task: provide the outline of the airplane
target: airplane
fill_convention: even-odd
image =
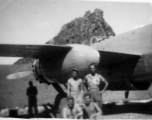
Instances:
[[[151,85],[152,73],[152,24],[140,28],[136,29],[120,35],[95,43],[92,45],[88,46],[80,44],[55,45],[43,44],[45,45],[30,45],[8,44],[0,44],[0,56],[7,57],[17,57],[32,58],[36,59],[32,66],[34,71],[28,71],[16,73],[6,76],[10,79],[15,79],[24,77],[32,73],[34,74],[36,80],[41,83],[45,83],[53,86],[57,90],[60,95],[65,95],[65,93],[60,86],[62,83],[66,88],[66,84],[69,77],[71,77],[71,69],[75,68],[79,69],[80,73],[79,74],[82,79],[85,75],[89,73],[89,65],[92,63],[96,63],[98,67],[98,71],[97,72],[105,77],[109,84],[108,90],[126,90],[125,97],[128,98],[129,90],[145,90],[149,89],[149,93],[152,95]]]

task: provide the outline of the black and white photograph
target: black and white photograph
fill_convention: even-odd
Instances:
[[[117,1],[113,0],[109,1],[103,0],[0,0],[0,119],[40,119],[82,119],[93,120],[116,119],[152,119],[152,2],[144,0],[142,1],[128,0]]]

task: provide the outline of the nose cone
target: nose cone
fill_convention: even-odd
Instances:
[[[99,61],[100,57],[99,53],[96,49],[92,48],[88,50],[86,54],[86,60],[88,65],[90,65],[92,63],[96,63],[98,66],[100,59]]]

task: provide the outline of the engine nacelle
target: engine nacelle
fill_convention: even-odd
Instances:
[[[79,69],[79,77],[83,77],[82,78],[89,72],[89,65],[94,62],[98,64],[99,64],[99,56],[100,58],[98,51],[91,47],[83,45],[79,45],[67,45],[72,47],[73,48],[69,51],[68,52],[56,55],[51,54],[50,56],[46,56],[46,58],[41,58],[38,60],[34,61],[33,66],[33,70],[36,80],[39,80],[40,83],[45,83],[50,84],[54,82],[59,83],[66,83],[67,81],[71,76],[71,71],[74,67],[75,68]]]

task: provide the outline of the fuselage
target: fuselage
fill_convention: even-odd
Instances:
[[[109,51],[119,53],[123,53],[135,55],[139,55],[141,56],[135,67],[132,78],[133,81],[139,81],[152,80],[152,23],[151,25],[145,26],[146,27],[136,29],[131,31],[106,40],[100,42],[93,45],[91,46],[98,50],[105,51]],[[100,62],[102,62],[101,60]]]

